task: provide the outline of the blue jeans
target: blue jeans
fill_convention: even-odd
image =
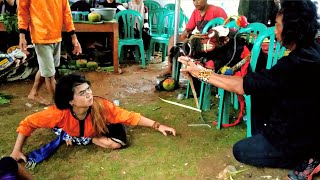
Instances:
[[[233,146],[233,154],[236,160],[243,163],[254,166],[261,167],[282,168],[286,168],[290,169],[296,167],[301,161],[296,153],[283,152],[275,147],[270,143],[268,141],[262,134],[256,134],[251,137],[241,140]]]

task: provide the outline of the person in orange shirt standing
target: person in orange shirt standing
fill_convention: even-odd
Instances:
[[[103,148],[116,149],[122,148],[127,146],[126,137],[126,132],[123,124],[135,126],[142,126],[152,128],[166,136],[169,134],[176,136],[176,129],[163,125],[158,122],[145,117],[138,113],[128,111],[121,108],[109,101],[100,97],[94,96],[89,82],[84,76],[76,74],[71,74],[60,78],[57,84],[54,98],[55,104],[47,109],[29,116],[22,121],[21,121],[17,130],[18,135],[11,157],[17,161],[21,159],[27,161],[27,157],[23,154],[22,149],[27,138],[31,135],[33,131],[39,128],[60,128],[60,133],[66,133],[67,135],[64,140],[65,140],[67,145],[77,144],[78,145],[86,145],[92,143]]]
[[[58,67],[60,63],[60,56],[62,36],[61,34],[63,26],[72,39],[72,43],[74,46],[73,53],[77,55],[83,52],[76,36],[70,8],[68,0],[48,0],[44,1],[30,0],[25,0],[18,3],[18,27],[20,32],[19,37],[19,48],[28,55],[27,46],[27,42],[25,36],[26,32],[30,31],[32,43],[34,44],[39,66],[39,70],[36,75],[34,84],[28,96],[28,98],[36,101],[42,104],[48,105],[50,102],[41,97],[38,93],[40,88],[43,84],[45,82],[46,87],[50,95],[54,95],[56,82],[55,77],[55,67]]]

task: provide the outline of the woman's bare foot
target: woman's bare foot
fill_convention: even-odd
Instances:
[[[28,95],[28,99],[35,101],[43,105],[50,105],[51,103],[42,97],[38,95],[34,96],[30,95]]]

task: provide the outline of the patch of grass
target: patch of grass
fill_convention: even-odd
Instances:
[[[147,104],[141,103],[137,100],[127,103],[123,101],[121,104],[125,109],[138,112],[147,117],[158,121],[165,125],[173,127],[177,130],[177,137],[170,136],[166,137],[151,128],[127,126],[129,148],[114,151],[103,149],[93,145],[81,146],[69,146],[63,145],[49,158],[35,167],[31,172],[39,179],[143,179],[154,179],[215,179],[216,175],[224,169],[226,165],[233,164],[239,164],[232,157],[231,150],[234,143],[245,137],[246,129],[245,125],[241,124],[231,128],[225,128],[221,130],[217,130],[213,124],[211,128],[205,126],[199,127],[190,127],[189,124],[203,123],[198,112],[175,106],[164,102],[159,99]],[[0,142],[0,156],[9,155],[13,147],[16,137],[15,129],[22,118],[31,113],[30,111],[24,111],[14,110],[10,114],[0,117],[0,128],[3,129],[0,133],[2,139]],[[28,140],[23,151],[26,153],[36,149],[54,139],[55,137],[51,130],[42,129],[36,131]],[[209,111],[203,113],[204,119],[208,122],[216,120],[216,105]],[[180,102],[194,107],[193,99],[180,101]],[[166,99],[176,101],[174,93],[172,96],[167,96]],[[255,172],[255,170],[249,170],[245,173],[250,173]],[[215,98],[213,104],[217,104]],[[1,111],[8,111],[8,109],[4,109]]]
[[[10,103],[10,99],[13,97],[11,95],[7,95],[7,94],[0,93],[0,105],[1,105],[5,104]]]

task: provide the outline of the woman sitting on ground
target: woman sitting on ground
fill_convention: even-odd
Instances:
[[[54,97],[55,105],[54,105],[43,111],[31,115],[21,121],[17,130],[18,134],[17,140],[11,155],[17,161],[21,159],[26,161],[26,157],[22,151],[22,149],[26,140],[36,128],[60,128],[70,136],[69,140],[66,140],[67,145],[72,145],[72,142],[75,142],[86,145],[90,142],[103,148],[118,149],[126,146],[126,133],[122,124],[135,125],[150,127],[160,132],[166,136],[169,133],[175,136],[176,132],[174,128],[168,127],[134,112],[130,112],[120,108],[104,98],[93,96],[89,81],[83,76],[75,74],[71,74],[61,78],[57,83]]]

